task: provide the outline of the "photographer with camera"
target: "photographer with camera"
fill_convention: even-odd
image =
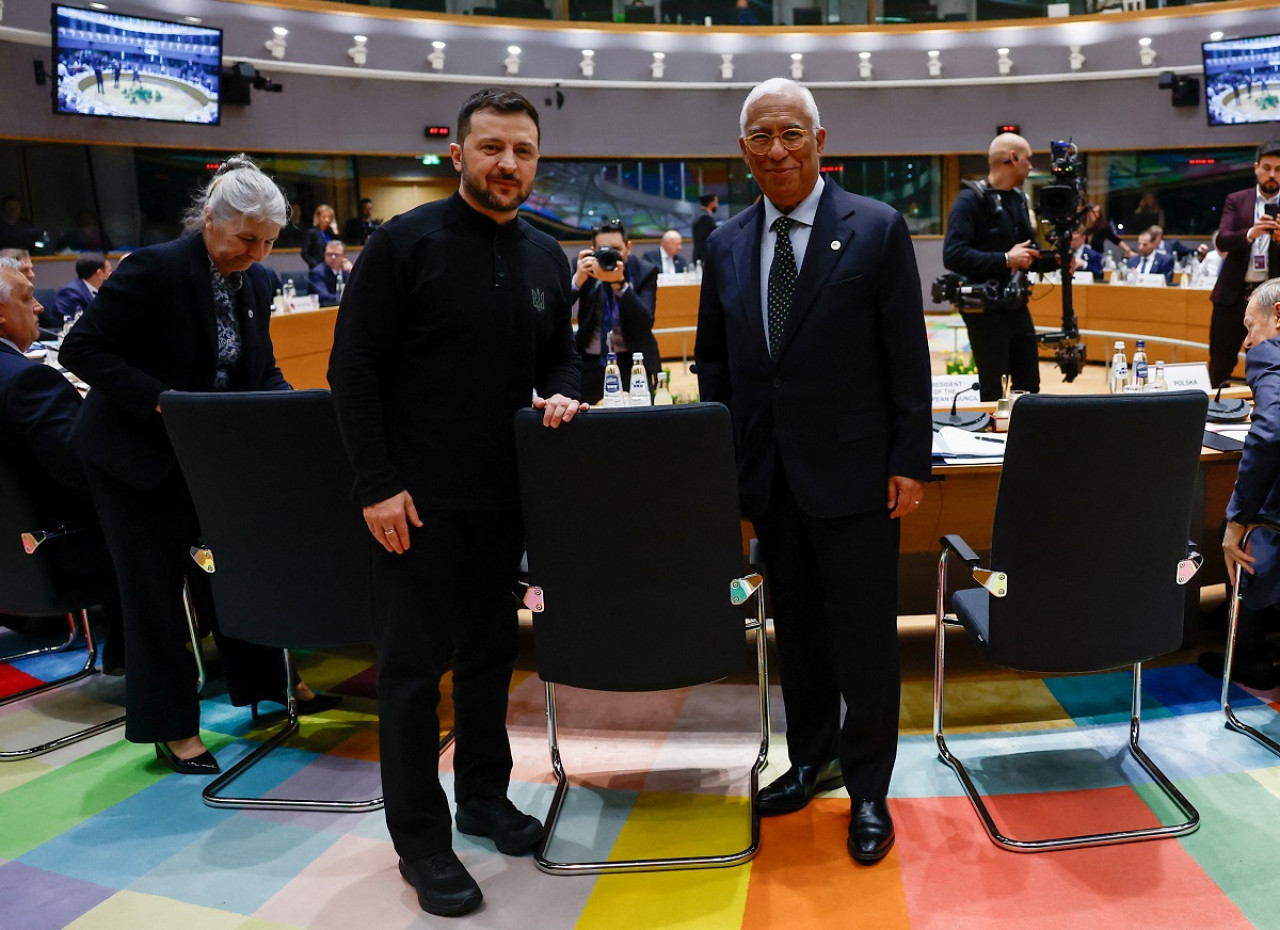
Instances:
[[[1251,293],[1264,281],[1280,275],[1280,222],[1276,219],[1280,208],[1280,138],[1262,144],[1257,150],[1254,167],[1257,185],[1226,196],[1215,243],[1223,255],[1217,282],[1211,294],[1213,308],[1209,332],[1210,382],[1216,386],[1229,379],[1237,364],[1237,356],[1245,336],[1244,313]]]
[[[981,182],[965,182],[949,214],[943,254],[944,266],[976,285],[989,282],[982,292],[981,306],[960,306],[977,367],[982,401],[993,401],[1001,396],[1001,376],[1012,375],[1012,389],[1037,393],[1040,387],[1036,334],[1027,305],[1026,271],[1042,272],[1057,269],[1057,258],[1051,254],[1042,255],[1036,244],[1023,186],[1030,172],[1032,152],[1029,144],[1022,136],[1006,132],[993,139],[988,152],[989,175]]]
[[[579,252],[572,284],[576,306],[577,327],[576,344],[581,357],[581,401],[595,405],[603,398],[605,361],[609,352],[617,353],[620,371],[630,371],[634,352],[642,352],[652,394],[660,364],[657,343],[653,335],[658,267],[633,254],[622,220],[615,219],[592,228],[592,248]]]

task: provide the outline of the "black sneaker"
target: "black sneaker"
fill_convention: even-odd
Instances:
[[[424,858],[411,860],[399,859],[399,870],[402,876],[417,892],[420,907],[426,912],[441,916],[460,916],[474,911],[481,905],[483,898],[481,890],[451,849]]]
[[[506,796],[472,798],[458,805],[456,816],[457,827],[463,834],[493,838],[498,851],[507,855],[519,855],[529,850],[541,840],[544,827],[539,820],[518,810]]]

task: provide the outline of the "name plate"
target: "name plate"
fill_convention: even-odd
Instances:
[[[1203,362],[1170,363],[1165,365],[1165,381],[1170,391],[1199,389],[1208,394],[1214,390],[1209,378],[1207,363]]]
[[[936,375],[932,377],[932,407],[950,409],[953,400],[959,391],[958,402],[980,402],[980,391],[973,386],[978,383],[975,375]]]

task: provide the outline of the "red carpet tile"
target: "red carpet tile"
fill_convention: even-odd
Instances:
[[[0,664],[0,699],[34,686],[41,684],[42,680],[27,674],[7,664]]]

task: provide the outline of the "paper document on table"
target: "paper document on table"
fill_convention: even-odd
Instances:
[[[933,455],[949,462],[954,460],[974,464],[982,462],[1000,462],[1003,456],[1005,443],[1004,435],[975,433],[950,427],[943,427],[933,434]]]

